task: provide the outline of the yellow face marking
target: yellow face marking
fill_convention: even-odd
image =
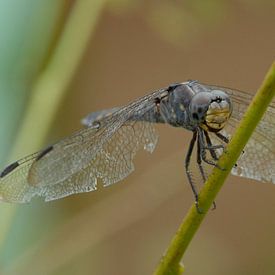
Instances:
[[[206,114],[205,120],[201,127],[206,130],[218,131],[224,128],[227,122],[231,115],[231,111],[228,105],[222,107],[221,106],[217,107],[218,106],[212,107],[214,106],[209,106],[209,108]]]
[[[205,122],[208,127],[217,130],[221,130],[225,125],[229,118],[231,113],[230,112],[229,110],[223,111],[225,110],[218,110],[220,111],[211,112],[208,111],[206,115]]]

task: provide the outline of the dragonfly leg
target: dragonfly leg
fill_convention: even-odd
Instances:
[[[218,132],[216,133],[215,133],[217,137],[223,141],[227,144],[229,143],[229,139],[225,136],[222,134]],[[234,167],[237,167],[238,166],[236,162],[234,165]],[[245,151],[243,149],[242,153],[243,155]]]
[[[202,163],[201,150],[201,145],[199,141],[199,138],[197,141],[197,163],[199,167],[200,172],[204,182],[205,182],[207,178],[204,170],[201,163]],[[211,148],[210,152],[213,151],[213,156],[211,152],[211,154],[214,159],[215,159],[216,155],[215,151],[212,149]],[[216,205],[215,201],[213,201],[213,205],[212,210],[215,210],[216,209]]]
[[[229,139],[225,136],[222,134],[218,132],[216,132],[215,135],[221,140],[227,144],[229,143]]]
[[[214,134],[221,140],[227,144],[229,143],[229,139],[225,136],[222,134],[218,132]],[[234,165],[235,168],[238,166],[236,162]],[[245,151],[243,149],[242,153],[244,154]]]
[[[204,135],[206,139],[207,145],[207,146],[209,149],[211,155],[213,159],[217,161],[218,159],[217,155],[215,151],[215,148],[212,147],[213,145],[211,141],[210,137],[207,131],[204,131]]]
[[[206,154],[206,149],[209,149],[211,153],[211,150],[214,150],[214,148],[210,147],[210,149],[206,146],[202,130],[199,127],[198,134],[198,142],[200,150],[200,155],[202,160],[208,164],[211,165],[216,166],[216,159],[212,160],[207,159]]]
[[[217,154],[216,155],[215,149],[224,148],[224,146],[222,145],[215,145],[213,146],[212,142],[207,132],[206,131],[203,133],[201,133],[201,137],[199,136],[201,141],[203,144],[201,152],[202,160],[208,164],[212,165],[216,167],[221,170],[225,170],[225,169],[216,164],[218,159]],[[206,158],[206,148],[207,148],[210,150],[210,153],[214,161],[210,160]],[[205,135],[205,138],[207,143],[207,147],[205,145],[205,141],[204,140],[203,135]],[[209,149],[210,148],[212,149]]]
[[[197,162],[200,172],[201,175],[204,182],[206,181],[207,177],[204,170],[202,166],[202,150],[201,145],[199,141],[199,138],[197,141]]]
[[[193,131],[193,136],[190,142],[187,154],[185,160],[185,168],[187,176],[189,182],[193,193],[195,198],[195,202],[198,213],[203,213],[198,204],[199,200],[198,192],[195,186],[195,184],[192,177],[192,174],[189,168],[190,164],[191,156],[193,151],[194,145],[197,139],[197,131]]]

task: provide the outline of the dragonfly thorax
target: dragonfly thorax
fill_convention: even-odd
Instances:
[[[199,126],[208,131],[217,132],[224,128],[232,112],[232,105],[230,99],[228,95],[222,91],[218,90],[213,90],[210,92],[200,92],[194,95],[190,103],[189,107],[190,119],[194,124]]]

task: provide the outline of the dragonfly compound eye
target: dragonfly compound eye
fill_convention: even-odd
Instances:
[[[202,123],[205,119],[206,114],[208,110],[209,106],[211,102],[211,93],[205,92],[203,93],[199,93],[195,94],[190,103],[189,108],[191,119],[194,122],[198,124]]]

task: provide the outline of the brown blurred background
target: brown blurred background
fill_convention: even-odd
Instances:
[[[69,83],[66,95],[59,107],[45,144],[55,141],[80,128],[80,119],[90,112],[123,105],[145,94],[174,82],[180,82],[190,79],[197,79],[203,82],[236,88],[254,93],[259,86],[269,66],[274,61],[275,47],[275,6],[273,1],[126,1],[110,1],[104,5],[99,15],[95,30],[90,39],[75,73]],[[130,275],[151,274],[193,201],[193,196],[186,179],[184,168],[184,158],[190,134],[184,130],[162,125],[157,127],[160,137],[158,145],[153,155],[140,151],[135,160],[135,172],[120,183],[94,192],[71,196],[54,202],[44,203],[37,199],[30,204],[18,207],[3,241],[0,259],[0,274],[69,274]],[[187,274],[275,274],[275,189],[273,185],[230,176],[216,201],[217,209],[209,213],[190,246],[183,260]],[[77,1],[72,1],[63,11],[62,22],[68,20]],[[51,41],[58,41],[64,23],[59,23],[58,35]],[[48,51],[51,56],[57,42],[53,42]],[[33,127],[40,127],[34,123]]]

